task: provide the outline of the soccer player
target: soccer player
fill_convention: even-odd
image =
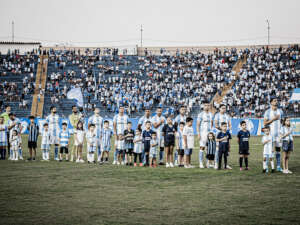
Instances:
[[[51,132],[50,134],[48,123],[44,123],[43,126],[43,128],[41,134],[42,134],[41,141],[42,158],[43,161],[49,161],[50,159],[49,154],[51,139]]]
[[[179,160],[178,161],[179,167],[183,167],[184,165],[184,156],[183,139],[183,131],[185,124],[184,122],[180,122],[178,131],[176,133],[176,147],[178,154],[179,157],[178,158]]]
[[[230,150],[230,139],[232,139],[230,132],[228,130],[227,124],[226,122],[222,122],[221,125],[221,130],[218,134],[216,140],[218,143],[219,141],[219,150],[218,155],[219,153],[218,167],[219,171],[221,169],[222,157],[224,157],[224,169],[228,169],[227,166],[227,159],[228,153]]]
[[[246,121],[241,121],[240,123],[241,129],[238,133],[237,135],[239,148],[239,152],[240,158],[239,156],[240,171],[244,170],[243,169],[242,164],[243,164],[243,160],[244,158],[245,166],[245,170],[248,170],[248,163],[249,147],[249,143],[250,133],[247,129],[247,126]]]
[[[146,125],[147,121],[151,121],[151,116],[150,112],[151,113],[149,108],[147,108],[146,107],[144,116],[141,117],[138,122],[138,129],[141,129],[143,132],[146,128]]]
[[[9,141],[10,133],[8,127],[9,115],[11,112],[11,106],[7,105],[5,107],[5,112],[0,115],[1,116],[3,117],[4,121],[4,125],[8,126],[7,127],[6,136],[6,144],[9,157],[10,155],[10,145]],[[5,154],[6,156],[6,152],[5,150]]]
[[[30,116],[29,119],[30,119],[30,123],[28,129],[28,142],[29,156],[30,161],[31,159],[36,157],[36,153],[37,143],[39,132],[39,126],[34,122],[35,118],[34,116]]]
[[[51,112],[46,118],[46,122],[47,122],[49,126],[49,130],[51,135],[51,140],[50,145],[53,145],[53,143],[55,148],[54,151],[54,160],[59,160],[58,156],[59,140],[59,134],[60,130],[59,125],[59,121],[60,119],[58,114],[57,116],[57,110],[55,106],[51,106],[50,108],[50,112]]]
[[[60,151],[60,160],[58,161],[62,162],[63,156],[64,152],[65,153],[66,161],[69,161],[69,154],[68,156],[69,150],[68,152],[69,141],[70,135],[68,130],[67,129],[67,123],[63,122],[62,125],[62,129],[59,134]]]
[[[100,110],[99,108],[95,108],[94,111],[94,115],[89,118],[88,120],[88,124],[92,123],[93,124],[95,125],[95,130],[97,137],[97,161],[100,162],[101,160],[101,147],[100,145],[101,133],[103,126],[103,119],[100,115]]]
[[[77,127],[78,123],[81,119],[82,118],[82,114],[77,112],[79,111],[78,110],[76,106],[74,104],[72,107],[72,114],[69,115],[69,120],[73,128],[74,132],[74,141],[75,139],[75,131]],[[72,149],[71,147],[70,158],[71,163],[74,160],[72,159],[78,160],[78,154],[77,156],[78,149],[78,145],[73,145]],[[75,158],[73,157],[75,154]]]
[[[185,123],[186,121],[186,107],[183,105],[182,104],[179,110],[179,115],[176,116],[174,122],[175,128],[176,126],[177,130],[179,130],[179,126],[181,122]],[[178,164],[178,153],[179,152],[175,151],[174,162],[176,167]]]
[[[152,117],[151,121],[153,125],[153,131],[157,133],[157,137],[159,145],[160,150],[159,155],[159,165],[164,165],[163,161],[164,155],[164,138],[162,134],[162,129],[164,125],[166,120],[164,116],[162,114],[162,108],[160,107],[158,107],[156,111],[156,115]]]
[[[264,145],[263,154],[263,173],[268,173],[268,162],[269,160],[271,165],[272,171],[273,174],[274,170],[274,163],[273,158],[274,156],[273,141],[274,143],[273,139],[274,139],[270,133],[270,128],[271,127],[267,126],[265,127],[264,128],[264,135],[262,138],[262,144]]]
[[[82,155],[83,145],[84,141],[85,133],[83,126],[83,122],[79,120],[78,121],[75,127],[74,132],[74,143],[75,149],[76,163],[84,163],[83,157]]]
[[[115,146],[117,146],[116,144],[119,140],[120,135],[123,135],[124,131],[127,127],[127,124],[129,120],[127,115],[124,114],[124,106],[120,105],[119,108],[119,112],[118,114],[114,116],[113,120],[113,124],[115,140]],[[117,158],[118,152],[116,148],[115,147],[114,158],[113,164],[117,164]],[[121,140],[119,141],[123,141],[123,142],[125,141]]]
[[[204,168],[203,163],[203,157],[207,141],[207,137],[213,126],[213,116],[211,112],[209,112],[209,110],[210,106],[208,101],[204,101],[203,104],[203,111],[200,113],[199,114],[197,118],[197,130],[199,141],[200,148],[199,155],[199,166],[200,168]]]
[[[95,163],[94,154],[96,150],[98,141],[97,139],[97,135],[95,129],[95,125],[91,123],[88,126],[88,131],[86,135],[87,145],[87,159],[88,163]]]
[[[137,165],[137,157],[139,157],[139,163],[140,167],[143,166],[142,159],[143,144],[142,141],[143,139],[141,134],[142,134],[140,129],[137,129],[135,132],[135,136],[133,141],[134,143],[134,167],[138,166]]]
[[[134,144],[133,145],[134,134],[134,130],[132,128],[132,124],[129,120],[127,124],[127,128],[124,132],[125,146],[125,157],[126,165],[128,165],[132,166],[133,164],[132,156],[133,152]]]
[[[285,118],[282,123],[283,125],[281,129],[282,148],[283,150],[283,173],[287,174],[291,174],[292,173],[288,168],[288,162],[290,155],[290,154],[293,150],[293,136],[292,134],[293,130],[291,127],[290,120],[289,118]]]
[[[11,156],[11,160],[16,161],[18,160],[18,153],[19,155],[18,151],[20,147],[21,143],[21,139],[19,135],[18,134],[17,130],[13,129],[12,131],[11,129],[10,141],[12,154]]]
[[[226,105],[222,104],[221,104],[219,108],[219,112],[215,114],[214,120],[214,124],[216,129],[219,133],[221,130],[221,125],[224,121],[227,125],[227,128],[229,131],[230,132],[232,128],[231,122],[231,118],[230,117],[226,112]],[[215,160],[215,169],[219,168],[218,167],[218,156],[219,158],[218,149],[219,149],[218,145],[219,143],[217,142],[217,149]],[[227,165],[227,169],[233,169],[228,165]],[[218,134],[217,132],[216,136]]]
[[[151,122],[149,121],[147,121],[145,126],[145,130],[142,132],[142,136],[144,145],[144,151],[145,159],[144,164],[145,166],[149,166],[149,154],[151,145],[150,141],[151,142],[153,130],[151,128]]]
[[[115,142],[117,154],[117,165],[121,165],[119,164],[125,165],[124,160],[125,154],[124,137],[121,133],[120,135],[119,133],[117,141]]]
[[[21,138],[22,129],[21,122],[17,117],[16,119],[16,115],[14,113],[10,113],[9,116],[8,124],[8,128],[10,131],[10,136],[12,135],[12,131],[15,130],[16,130],[20,138]],[[21,145],[19,145],[18,154],[21,160],[23,160],[22,150]],[[10,150],[10,153],[13,154],[12,150]]]
[[[152,138],[150,142],[151,147],[150,150],[150,167],[156,168],[156,157],[159,144],[158,146],[157,134],[154,131],[152,134]]]
[[[102,157],[100,158],[103,158],[103,162],[108,163],[109,155],[109,153],[111,149],[111,139],[113,135],[113,131],[109,128],[109,122],[110,121],[106,120],[104,122],[101,138],[101,148]]]
[[[189,117],[186,120],[186,125],[183,130],[183,139],[184,147],[185,163],[184,167],[187,168],[193,168],[195,167],[191,165],[191,157],[194,146],[194,130],[192,124],[193,126],[193,118]]]
[[[8,143],[7,142],[7,135],[8,129],[7,125],[4,124],[4,117],[2,116],[0,116],[0,158],[1,160],[5,160],[6,158],[6,148]]]
[[[167,124],[165,124],[162,130],[162,134],[164,137],[164,141],[166,156],[166,168],[170,167],[174,167],[173,160],[173,151],[175,144],[175,138],[176,128],[173,124],[172,118],[169,115],[167,119]]]
[[[273,147],[275,147],[276,154],[277,170],[277,171],[282,172],[281,163],[281,156],[280,151],[281,143],[280,136],[281,126],[281,122],[280,122],[283,117],[283,112],[282,110],[278,108],[278,102],[276,98],[271,98],[270,102],[271,106],[265,113],[264,116],[264,126],[269,126],[270,128],[270,134],[273,138],[274,144],[273,142]]]
[[[208,135],[206,144],[207,152],[206,156],[207,160],[207,168],[209,168],[213,167],[214,160],[216,152],[216,143],[215,136],[213,132],[209,132]]]

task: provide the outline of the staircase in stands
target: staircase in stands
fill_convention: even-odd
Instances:
[[[245,57],[245,56],[238,60],[232,69],[235,73],[236,79],[234,80],[230,83],[223,87],[221,94],[220,96],[218,93],[218,91],[213,98],[210,103],[211,103],[211,111],[213,114],[217,111],[216,110],[214,106],[214,103],[221,104],[221,103],[226,95],[232,88],[235,83],[236,80],[239,79],[239,75],[240,71],[245,63],[246,63],[247,57]]]
[[[40,61],[37,67],[37,72],[36,76],[35,89],[33,97],[33,99],[31,111],[31,115],[35,116],[36,117],[42,118],[43,116],[44,98],[44,94],[40,94],[40,90],[45,90],[47,75],[48,60],[48,56],[46,55],[41,55],[40,57]]]

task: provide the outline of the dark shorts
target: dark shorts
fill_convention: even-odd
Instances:
[[[164,147],[160,147],[160,151],[164,151]]]
[[[219,152],[218,153],[220,158],[222,155],[223,153],[225,157],[225,155],[228,156],[229,154],[229,153],[228,149],[219,149]]]
[[[123,150],[119,149],[118,150],[118,154],[122,155],[126,153],[126,150],[122,149]]]
[[[60,154],[64,154],[62,153],[68,154],[68,148],[66,147],[60,147]]]
[[[166,147],[175,146],[175,142],[173,141],[165,141],[164,146]]]
[[[149,151],[150,153],[150,148],[144,148],[144,152],[148,153]]]
[[[183,156],[184,156],[184,149],[178,149],[177,152],[178,150],[178,155]]]
[[[249,155],[250,153],[249,154],[249,149],[239,149],[239,154],[242,155]]]
[[[206,157],[208,160],[214,160],[215,159],[215,155],[213,154],[207,154]]]
[[[28,141],[28,148],[37,148],[37,142]]]
[[[192,155],[193,149],[185,149],[184,152],[185,155]]]
[[[282,146],[282,150],[285,152],[293,151],[293,141],[283,141]]]
[[[126,154],[132,155],[133,151],[133,149],[126,149]]]

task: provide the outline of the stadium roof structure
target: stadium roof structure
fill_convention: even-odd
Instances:
[[[19,42],[5,41],[0,41],[0,44],[10,44],[23,45],[25,44],[38,45],[36,44],[41,45],[41,42]]]

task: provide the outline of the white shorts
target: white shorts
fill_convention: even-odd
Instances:
[[[50,138],[50,142],[51,146],[53,144],[59,144],[59,137],[57,136],[51,135]]]
[[[117,140],[117,144],[116,142],[117,146],[116,144],[117,147],[115,147],[119,150],[125,150],[125,141],[123,140]]]
[[[274,138],[275,141],[273,142],[273,146],[278,147],[282,147],[282,142],[279,136],[275,137]]]
[[[274,152],[270,153],[265,154],[264,152],[263,157],[266,158],[274,158]]]
[[[160,136],[158,140],[159,144],[159,147],[164,148],[164,137],[162,136]]]
[[[206,147],[207,141],[207,137],[208,133],[200,133],[200,138],[199,143],[200,147]]]

